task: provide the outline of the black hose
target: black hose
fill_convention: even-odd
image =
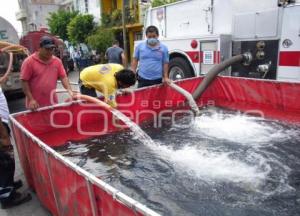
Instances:
[[[207,88],[220,72],[221,72],[228,67],[234,64],[243,61],[244,59],[248,57],[243,54],[239,54],[241,55],[237,55],[231,58],[226,60],[210,69],[203,80],[194,92],[193,95],[193,97],[195,100],[199,98]]]

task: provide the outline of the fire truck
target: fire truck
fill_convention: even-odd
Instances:
[[[300,0],[251,0],[247,1],[233,0],[185,0],[163,6],[149,9],[146,14],[145,26],[154,25],[158,27],[160,36],[160,41],[169,47],[170,60],[169,69],[171,80],[180,79],[195,76],[205,75],[213,66],[233,56],[247,52],[251,55],[252,60],[250,64],[234,65],[220,74],[224,75],[278,80],[287,81],[300,82]]]

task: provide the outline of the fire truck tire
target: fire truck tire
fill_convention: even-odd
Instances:
[[[194,76],[191,68],[188,62],[183,58],[179,57],[174,57],[176,58],[171,59],[169,63],[169,78],[173,80],[183,79],[186,78]]]

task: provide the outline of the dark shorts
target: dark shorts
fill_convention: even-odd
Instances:
[[[8,198],[13,190],[14,175],[15,169],[15,162],[11,155],[8,152],[0,150],[0,201],[5,200],[3,199]]]
[[[80,93],[84,95],[87,95],[93,97],[97,97],[96,90],[93,88],[88,88],[83,85],[80,83]]]
[[[162,82],[162,78],[158,79],[152,80],[145,79],[139,76],[138,77],[138,88],[140,88],[154,85],[159,84],[163,83]]]
[[[10,196],[10,195],[13,190],[14,175],[15,169],[15,162],[12,154],[11,153],[11,152],[0,149],[0,199],[1,201],[6,198]],[[3,122],[2,123],[7,131],[7,132],[10,136],[10,129],[7,123]],[[1,146],[1,142],[0,144]]]
[[[9,127],[7,123],[3,122],[2,123],[6,129],[8,134],[10,135],[10,131],[11,132]]]

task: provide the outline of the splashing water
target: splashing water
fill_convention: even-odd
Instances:
[[[151,137],[146,134],[137,124],[132,121],[125,115],[121,112],[115,109],[114,108],[111,112],[118,118],[124,122],[131,130],[135,135],[137,140],[138,139],[141,140],[143,143],[149,146],[154,146],[156,145],[154,141],[151,138]]]
[[[207,136],[214,137],[220,139],[225,139],[234,142],[236,142],[247,145],[260,145],[264,144],[267,145],[273,140],[283,141],[290,137],[286,136],[297,136],[297,131],[293,129],[285,131],[274,123],[266,121],[263,119],[258,117],[248,116],[241,114],[236,115],[231,114],[217,113],[209,113],[197,118],[196,119],[192,133],[201,133]]]
[[[163,145],[160,141],[154,142],[149,135],[142,130],[138,125],[133,122],[126,116],[118,110],[112,110],[113,114],[125,123],[135,135],[134,139],[141,142],[162,158],[169,161],[177,169],[186,172],[191,176],[207,181],[225,181],[243,184],[255,191],[260,191],[262,186],[267,179],[272,169],[269,165],[270,161],[256,152],[252,152],[243,159],[236,157],[232,151],[226,152],[224,148],[215,152],[208,148],[205,142],[199,143],[200,142],[192,143],[188,142],[182,148],[174,149],[174,143],[170,146]],[[189,135],[199,134],[212,138],[223,139],[243,145],[250,145],[254,148],[270,145],[272,140],[283,141],[289,136],[298,136],[295,130],[286,131],[276,125],[269,124],[262,118],[233,113],[213,112],[209,111],[201,116],[196,118],[192,128],[190,128]],[[276,163],[282,169],[288,172],[289,168],[280,164],[280,162],[272,160],[272,163]],[[286,187],[280,187],[281,192],[290,190],[290,187],[286,185]],[[254,164],[250,162],[253,160],[257,162]],[[283,179],[288,179],[286,174]],[[284,184],[287,180],[282,180]],[[276,193],[275,189],[272,193]]]
[[[300,188],[299,184],[300,164],[300,148],[299,144],[300,134],[299,128],[264,119],[221,110],[204,111],[202,116],[196,118],[193,124],[189,127],[171,126],[157,129],[149,127],[143,127],[145,132],[121,113],[114,113],[129,126],[133,133],[127,131],[121,132],[118,136],[110,135],[78,143],[70,143],[59,151],[78,164],[123,192],[153,209],[164,215],[281,215],[298,215],[300,211]]]
[[[158,145],[155,151],[158,154],[163,158],[170,161],[176,169],[186,172],[191,176],[207,181],[214,181],[218,180],[225,181],[241,183],[247,184],[254,188],[258,187],[265,178],[269,171],[270,170],[260,171],[258,167],[249,165],[244,162],[231,158],[230,157],[230,153],[215,152],[211,152],[206,149],[197,148],[192,146],[186,146],[179,150],[175,150],[168,146]]]
[[[218,154],[210,152],[206,150],[197,149],[193,147],[185,147],[179,150],[175,150],[169,147],[158,144],[153,141],[150,136],[145,133],[138,125],[133,122],[126,116],[118,110],[112,110],[113,114],[120,119],[133,131],[136,136],[135,139],[142,141],[142,143],[146,145],[163,158],[169,160],[173,163],[178,167],[182,168],[182,170],[188,169],[194,175],[201,177],[209,178],[226,180],[236,182],[240,182],[253,183],[253,181],[256,186],[265,176],[265,174],[259,172],[253,167],[247,165],[238,161],[230,159],[227,153]]]

